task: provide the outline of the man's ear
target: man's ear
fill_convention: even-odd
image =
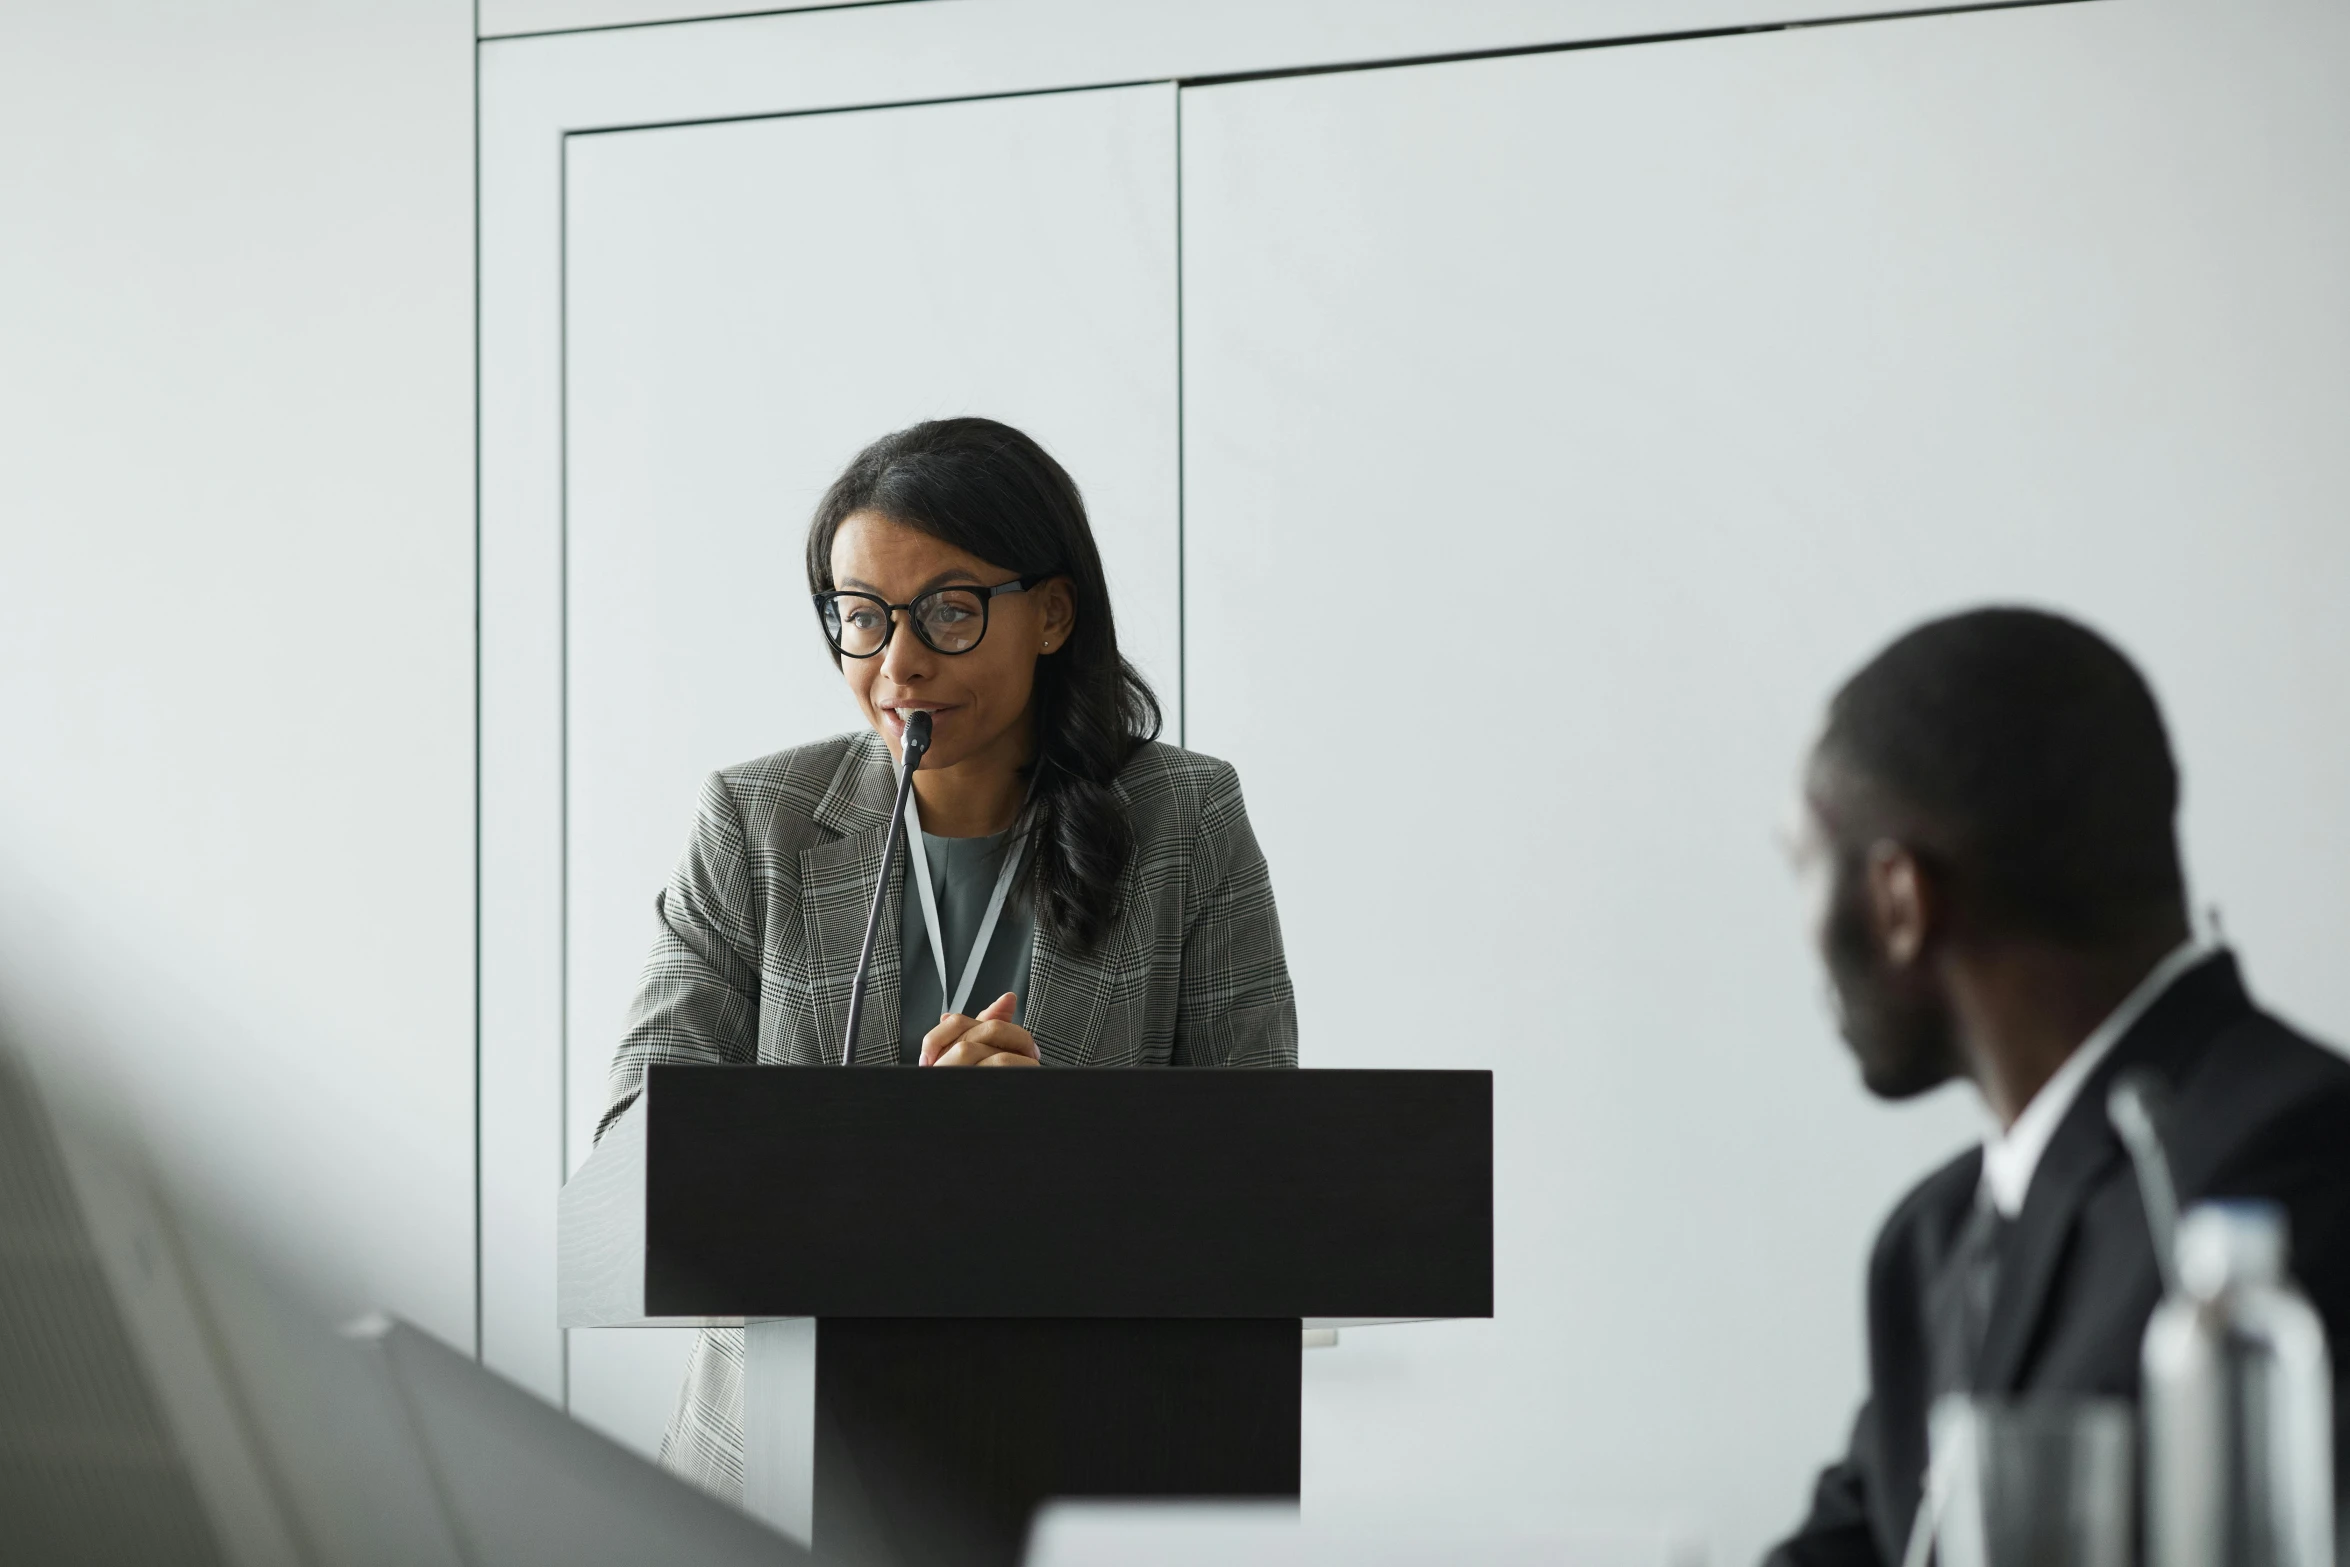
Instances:
[[[1879,840],[1869,848],[1866,863],[1867,891],[1871,922],[1878,945],[1890,967],[1905,970],[1915,967],[1926,952],[1943,917],[1938,889],[1924,865],[1908,847],[1891,840]]]

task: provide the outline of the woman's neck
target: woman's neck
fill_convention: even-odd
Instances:
[[[982,772],[967,763],[941,771],[917,770],[914,782],[924,833],[934,836],[952,838],[978,838],[994,836],[1012,826],[1025,792],[1025,781],[1015,772],[1007,773],[992,769]]]
[[[1011,828],[1026,796],[1027,782],[1024,772],[1029,747],[1025,734],[1007,737],[1010,743],[970,755],[949,768],[918,768],[913,780],[924,832],[934,836],[956,838],[983,838]]]

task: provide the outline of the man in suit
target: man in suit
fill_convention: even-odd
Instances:
[[[1963,1076],[1982,1097],[1995,1129],[1904,1196],[1880,1232],[1866,1276],[1870,1386],[1845,1457],[1821,1474],[1807,1519],[1770,1553],[1766,1567],[1892,1567],[1901,1561],[1922,1490],[1929,1405],[1942,1392],[2136,1396],[2142,1333],[2160,1294],[2157,1265],[2129,1160],[2107,1120],[2107,1092],[2124,1070],[2148,1070],[2169,1087],[2168,1149],[2181,1201],[2252,1195],[2282,1203],[2290,1225],[2291,1268],[2324,1320],[2339,1369],[2350,1357],[2350,1064],[2258,1008],[2232,955],[2193,937],[2175,835],[2178,776],[2153,693],[2125,656],[2094,632],[2053,614],[1990,608],[1927,623],[1890,644],[1836,694],[1806,774],[1803,867],[1816,892],[1819,946],[1865,1086],[1884,1099],[1906,1099]],[[2350,1457],[2350,1389],[2336,1385],[2337,1458]]]

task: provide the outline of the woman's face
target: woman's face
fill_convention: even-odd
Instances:
[[[898,755],[906,713],[930,710],[934,734],[922,770],[944,770],[975,758],[1021,765],[1028,761],[1030,708],[1038,658],[1062,649],[1074,622],[1074,601],[1066,579],[1056,577],[1025,592],[1003,594],[989,601],[986,633],[972,650],[948,656],[935,651],[914,632],[908,614],[899,611],[888,644],[878,656],[840,659],[843,677],[869,722]],[[944,586],[993,587],[1019,575],[876,513],[859,511],[842,522],[833,539],[831,559],[834,587],[877,595],[890,604],[906,605],[922,594]]]

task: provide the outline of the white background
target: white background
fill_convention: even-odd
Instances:
[[[587,1158],[621,1021],[654,930],[650,896],[678,859],[702,778],[712,769],[863,724],[817,630],[801,561],[807,522],[824,489],[873,437],[924,418],[983,413],[1027,428],[1081,478],[1117,606],[1121,642],[1173,709],[1178,693],[1177,417],[1174,90],[1160,85],[573,138],[567,157],[567,386],[568,1163]],[[570,1333],[571,1410],[649,1449],[673,1402],[691,1331],[614,1329]]]
[[[120,1121],[187,1202],[210,1210],[340,1311],[380,1304],[469,1349],[474,1342],[472,80],[469,8],[460,0],[245,0],[232,6],[16,0],[0,9],[0,1020],[56,1091]]]
[[[2261,996],[2338,1039],[2350,1033],[2350,982],[2336,954],[2350,900],[2350,702],[2338,592],[2348,580],[2350,191],[2329,173],[2350,141],[2341,27],[2210,29],[2207,8],[2111,4],[1201,88],[1183,99],[1190,743],[1238,763],[1281,896],[1308,1066],[1484,1065],[1496,1069],[1496,1320],[1360,1333],[1307,1362],[1309,1510],[1686,1528],[1741,1563],[1793,1520],[1813,1467],[1841,1445],[1859,1382],[1864,1248],[1895,1193],[1979,1126],[1963,1090],[1895,1111],[1867,1102],[1826,1021],[1797,889],[1776,844],[1804,746],[1834,684],[1885,639],[1927,613],[2017,599],[2086,615],[2139,656],[2167,703],[2186,777],[2188,858],[2198,895],[2219,904]]]

